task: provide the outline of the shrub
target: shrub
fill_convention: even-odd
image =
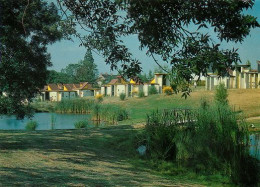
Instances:
[[[158,92],[155,86],[150,86],[148,90],[149,95],[158,94]]]
[[[27,122],[25,129],[26,127],[26,130],[31,131],[35,131],[38,125],[36,121],[31,121]]]
[[[172,87],[168,86],[167,86],[163,88],[163,93],[165,93],[167,95],[172,95],[173,94],[173,90]]]
[[[204,80],[200,80],[197,82],[197,86],[205,86],[206,85],[206,81]]]
[[[119,108],[119,110],[117,112],[117,121],[122,121],[128,119],[128,113],[125,109]]]
[[[121,101],[125,100],[126,96],[126,94],[125,93],[121,93],[120,96],[120,100],[123,100]]]
[[[223,104],[228,104],[228,100],[227,97],[228,99],[228,94],[227,89],[226,89],[224,84],[222,83],[218,85],[215,92],[215,98],[214,98],[216,102]]]
[[[99,111],[99,115],[100,119],[101,119],[112,124],[114,124],[120,121],[124,120],[128,118],[128,111],[127,113],[126,109],[120,107],[120,106],[109,104],[101,105],[100,106]]]
[[[144,91],[140,91],[138,94],[138,97],[142,98],[140,97],[145,97],[145,95]]]
[[[97,94],[95,97],[98,102],[102,102],[103,100],[103,95],[101,94]]]
[[[165,159],[170,160],[175,160],[177,152],[176,147],[176,137],[178,130],[177,124],[172,115],[168,115],[168,113],[160,112],[157,110],[152,113],[152,114],[147,116],[147,120],[145,128],[145,138],[147,146],[149,152],[151,157],[156,157],[154,158],[165,160]]]
[[[74,125],[76,129],[79,129],[86,128],[88,124],[88,121],[79,121],[74,124]]]
[[[133,97],[136,96],[137,93],[138,95],[138,91],[136,90],[134,90],[131,92]]]

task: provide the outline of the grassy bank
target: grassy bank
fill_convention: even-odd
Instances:
[[[176,95],[167,96],[163,95],[153,95],[148,97],[140,98],[127,98],[123,101],[118,97],[105,97],[102,103],[106,104],[110,104],[117,105],[121,106],[128,111],[129,115],[129,119],[125,121],[121,122],[121,124],[132,124],[141,123],[145,122],[146,115],[157,109],[178,108],[198,108],[201,98],[208,99],[206,100],[212,101],[214,97],[214,91],[206,91],[200,88],[191,92],[191,96],[186,99],[182,98],[180,94]],[[243,89],[239,90],[235,89],[233,90],[228,90],[228,99],[231,106],[235,107],[235,109],[239,111],[243,111],[245,118],[248,118],[260,116],[260,89]],[[53,110],[56,104],[55,102],[40,102],[32,104],[35,108],[39,111],[49,111]],[[255,118],[252,120],[248,120],[249,124],[254,124],[255,126],[254,131],[260,131],[260,118]],[[88,99],[94,99],[89,97]]]
[[[111,103],[120,105],[126,108],[130,111],[130,118],[129,122],[134,124],[145,121],[146,115],[157,109],[176,108],[197,108],[202,98],[212,101],[214,98],[214,91],[196,90],[190,94],[192,95],[186,99],[182,98],[180,94],[176,95],[167,96],[163,95],[155,95],[143,98],[128,98],[124,101],[120,101],[119,98],[113,97],[105,97],[104,103]],[[260,116],[260,89],[255,89],[239,90],[228,90],[228,98],[230,105],[234,107],[238,111],[242,111],[246,118]],[[260,124],[260,119],[254,121]]]
[[[13,186],[17,185],[24,186],[172,186],[176,185],[181,186],[231,186],[226,178],[218,175],[208,176],[198,175],[192,172],[186,171],[176,168],[174,175],[166,175],[173,172],[168,170],[167,164],[163,164],[158,173],[156,164],[141,159],[136,154],[134,145],[132,143],[133,138],[141,131],[135,126],[119,126],[100,129],[84,130],[71,130],[39,131],[34,132],[14,131],[0,131],[0,186]]]

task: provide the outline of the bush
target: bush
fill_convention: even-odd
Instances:
[[[31,131],[35,131],[38,125],[36,121],[31,121],[27,122],[25,129],[26,127],[26,130]]]
[[[128,119],[128,113],[125,109],[121,109],[121,107],[117,112],[117,121],[122,121]]]
[[[214,98],[216,102],[223,104],[228,104],[228,100],[227,97],[228,99],[228,94],[227,89],[226,89],[224,84],[222,83],[220,84],[216,87],[215,96],[215,98]]]
[[[125,93],[121,93],[120,96],[120,100],[123,100],[121,101],[125,100],[126,96],[126,94]]]
[[[138,91],[136,90],[134,90],[130,93],[132,93],[132,97],[135,97],[138,93]]]
[[[111,104],[104,104],[99,106],[99,118],[102,120],[112,124],[116,124],[119,120],[120,121],[124,120],[128,118],[128,111],[127,113],[126,109],[122,108],[119,106]]]
[[[197,82],[197,86],[205,86],[206,85],[206,81],[204,80],[200,80]]]
[[[167,95],[172,95],[173,94],[173,90],[172,87],[168,86],[167,86],[163,88],[163,93],[165,93]]]
[[[138,97],[143,98],[141,97],[145,97],[145,93],[142,91],[141,91],[138,93]]]
[[[88,121],[79,121],[74,124],[74,125],[76,129],[79,129],[86,128],[88,124]]]
[[[175,141],[177,129],[176,123],[168,124],[170,123],[167,122],[172,121],[172,117],[168,115],[166,116],[162,113],[158,111],[156,111],[152,113],[153,114],[147,116],[147,122],[145,128],[144,143],[147,145],[148,151],[151,157],[153,157],[157,159],[168,160],[175,160],[177,152],[176,149],[176,143]]]
[[[155,86],[150,86],[148,90],[149,95],[159,94],[158,93],[158,92]]]
[[[103,100],[103,95],[102,94],[98,94],[94,97],[96,98],[98,102],[102,102]]]

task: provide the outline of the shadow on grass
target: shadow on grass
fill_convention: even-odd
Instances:
[[[138,131],[129,126],[114,126],[108,128],[85,130],[66,130],[44,131],[29,132],[21,131],[0,131],[0,156],[0,161],[4,163],[0,167],[0,186],[13,186],[17,185],[26,186],[40,186],[49,185],[82,186],[87,185],[94,186],[112,186],[116,185],[127,186],[132,186],[150,184],[154,181],[156,176],[150,173],[149,169],[137,166],[128,162],[135,154],[135,148],[131,140],[134,138]],[[11,156],[20,160],[12,160],[5,158]],[[169,181],[161,177],[157,176],[159,181],[162,179],[168,183]],[[31,158],[32,154],[37,154],[37,156]],[[9,156],[3,157],[4,154],[8,154]],[[29,163],[25,166],[22,162]]]

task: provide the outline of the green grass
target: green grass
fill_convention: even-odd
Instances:
[[[75,128],[75,129],[79,129],[86,128],[88,124],[88,121],[79,121],[74,124]]]
[[[39,102],[37,101],[32,103],[32,107],[37,111],[35,112],[53,112],[56,105],[56,102],[45,101],[41,101]]]
[[[152,95],[147,97],[141,98],[127,98],[125,102],[120,102],[116,101],[116,98],[105,98],[104,103],[111,103],[115,104],[120,105],[125,108],[129,111],[129,120],[123,122],[125,125],[125,123],[130,124],[141,123],[145,122],[146,118],[146,115],[151,113],[152,111],[157,110],[179,108],[195,108],[199,106],[200,100],[201,97],[189,97],[186,99],[180,97],[182,96],[178,95],[173,95],[169,96],[161,95]]]
[[[170,175],[167,164],[163,164],[159,172],[157,168],[157,164],[150,161],[144,160],[139,158],[135,151],[136,148],[132,142],[135,137],[141,130],[135,126],[116,126],[99,129],[91,129],[87,132],[83,130],[59,130],[30,132],[22,131],[0,131],[0,186],[171,186],[175,185],[182,186],[221,186],[229,184],[226,178],[218,175],[208,176],[196,175],[195,173],[187,171],[180,173],[181,169],[175,168],[178,174]]]
[[[27,123],[25,129],[28,131],[35,131],[38,125],[36,121],[30,121],[28,122]]]

